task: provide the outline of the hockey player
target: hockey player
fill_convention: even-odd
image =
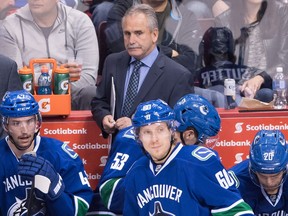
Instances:
[[[0,106],[0,110],[3,126],[8,136],[0,141],[0,180],[1,184],[0,189],[0,215],[51,215],[55,216],[60,215],[85,215],[89,207],[93,194],[91,189],[81,160],[77,154],[65,143],[55,139],[38,136],[41,125],[41,116],[39,112],[39,107],[33,96],[25,90],[6,92]]]
[[[202,145],[206,145],[209,147],[213,147],[206,143],[207,138],[210,137],[216,136],[220,130],[221,120],[217,111],[213,105],[206,99],[198,95],[194,94],[187,94],[178,100],[174,107],[174,110],[176,117],[177,124],[176,122],[177,129],[180,139],[183,144],[189,145],[193,144]]]
[[[287,170],[288,150],[286,140],[282,132],[278,130],[261,130],[256,135],[250,147],[250,158],[232,167],[230,171],[238,182],[238,188],[244,200],[250,205],[257,216],[288,215],[288,209],[287,199],[288,195],[288,182],[286,181],[287,175]]]
[[[120,131],[115,138],[109,157],[97,188],[96,191],[100,188],[100,194],[96,194],[94,201],[89,211],[97,215],[103,215],[107,209],[103,206],[103,202],[107,208],[116,213],[121,214],[123,209],[124,195],[125,187],[123,183],[127,172],[136,160],[143,156],[143,152],[135,139],[133,127],[129,127]],[[179,99],[179,100],[174,107],[176,113],[177,127],[177,139],[175,138],[175,142],[182,142],[187,145],[196,144],[206,144],[205,141],[207,137],[217,135],[220,129],[220,118],[215,108],[203,97],[193,94],[188,94]],[[102,201],[100,199],[97,195],[101,195]]]
[[[175,144],[174,139],[174,134],[175,130],[174,123],[174,111],[164,102],[160,100],[155,100],[142,103],[138,106],[135,114],[132,120],[136,138],[146,155],[135,162],[127,174],[125,180],[125,194],[123,215],[212,215],[254,215],[249,205],[243,201],[235,186],[235,182],[229,175],[212,150],[202,146],[192,145],[184,147],[182,143]]]

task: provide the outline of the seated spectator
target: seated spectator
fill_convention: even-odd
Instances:
[[[159,35],[157,43],[160,47],[160,50],[166,55],[187,68],[191,72],[195,75],[195,71],[197,63],[197,56],[195,53],[198,49],[198,45],[201,39],[202,32],[198,22],[196,16],[184,6],[181,2],[172,0],[155,1],[149,0],[116,0],[108,15],[106,32],[106,40],[108,49],[107,53],[112,53],[122,51],[124,50],[123,35],[121,25],[121,20],[125,12],[129,8],[134,4],[144,3],[150,5],[155,10],[159,25]]]
[[[288,57],[288,42],[287,38],[288,22],[288,7],[280,1],[270,0],[238,0],[236,1],[230,1],[230,8],[226,11],[218,16],[216,20],[217,26],[224,26],[229,28],[233,33],[235,39],[237,62],[238,64],[265,70],[272,78],[276,72],[276,67],[281,66],[284,68],[284,72],[288,70],[288,65],[287,61]]]
[[[236,93],[238,93],[236,97],[236,102],[240,102],[241,96],[253,98],[266,102],[269,102],[273,100],[272,81],[271,77],[264,71],[259,69],[235,64],[234,45],[233,33],[227,27],[210,27],[205,33],[202,41],[199,47],[199,52],[203,53],[199,56],[203,57],[205,67],[204,67],[198,71],[198,79],[201,87],[216,90],[224,94],[224,80],[227,78],[231,78],[235,80],[237,85]]]
[[[57,0],[42,0],[41,4],[36,1],[29,1],[27,5],[18,10],[15,14],[9,15],[3,23],[4,31],[0,41],[1,52],[17,62],[18,68],[22,68],[25,65],[29,65],[29,61],[33,58],[54,58],[60,64],[64,64],[69,70],[72,94],[72,109],[76,110],[81,109],[90,109],[90,103],[96,91],[96,82],[99,57],[97,37],[92,23],[89,17],[82,12],[57,2]],[[79,64],[67,61],[71,57],[77,61],[82,59],[83,63]]]

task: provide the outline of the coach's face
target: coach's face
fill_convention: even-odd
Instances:
[[[158,35],[158,30],[157,28],[152,30],[150,29],[148,21],[144,14],[140,13],[136,14],[135,14],[127,16],[123,21],[122,25],[124,37],[124,41],[125,47],[128,52],[130,56],[132,56],[137,59],[140,60],[149,55],[156,46]]]

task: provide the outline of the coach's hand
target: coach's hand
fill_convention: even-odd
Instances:
[[[47,160],[41,157],[32,155],[30,154],[24,154],[20,159],[19,165],[18,168],[18,174],[22,176],[27,179],[34,180],[35,175],[39,175],[45,177],[46,177],[47,181],[45,181],[48,185],[47,184],[48,188],[46,193],[44,188],[44,190],[42,190],[43,184],[42,186],[40,182],[36,183],[34,181],[35,187],[35,188],[39,189],[42,193],[46,194],[47,192],[47,197],[51,200],[53,200],[59,197],[64,190],[65,186],[64,187],[63,181],[61,177],[55,170],[52,164]],[[39,185],[39,187],[36,186]],[[49,179],[50,181],[47,180]]]

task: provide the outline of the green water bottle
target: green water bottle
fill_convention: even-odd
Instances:
[[[20,79],[23,85],[23,89],[24,89],[32,94],[34,94],[34,88],[33,73],[31,69],[26,66],[22,67],[24,68],[19,69],[19,73]]]
[[[59,68],[58,66],[54,72],[54,94],[58,95],[61,94],[68,94],[69,92],[69,72],[68,68],[65,68],[62,64]]]

